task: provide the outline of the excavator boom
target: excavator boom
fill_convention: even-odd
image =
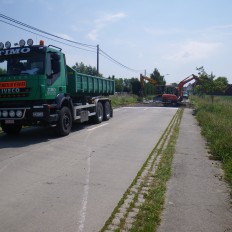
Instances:
[[[179,83],[178,88],[178,92],[179,98],[183,98],[183,86],[187,83],[193,80],[197,81],[199,80],[198,76],[197,76],[193,74],[187,77]]]
[[[159,83],[157,81],[148,77],[144,76],[141,74],[140,73],[140,78],[141,88],[142,96],[144,93],[145,80],[146,80],[150,83],[154,85],[157,85]]]
[[[146,80],[150,83],[156,85],[157,83],[157,81],[148,77],[144,76],[141,74],[140,75],[140,81],[142,86],[144,87],[145,83],[144,79],[145,80]]]

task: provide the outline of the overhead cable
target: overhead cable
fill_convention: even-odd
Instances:
[[[110,60],[124,68],[134,72],[141,72],[141,70],[136,70],[128,67],[119,62],[113,58],[105,52],[103,50],[99,49],[100,50],[100,54],[109,60]]]
[[[50,36],[55,37],[59,39],[65,40],[69,42],[77,44],[82,46],[89,47],[95,47],[97,46],[82,43],[74,41],[67,39],[61,37],[47,32],[37,28],[31,26],[27,24],[26,24],[14,19],[2,14],[0,14],[0,18],[1,17],[5,19],[20,25],[31,29],[39,32],[42,33],[46,34]]]
[[[97,46],[87,44],[74,41],[67,39],[61,37],[47,32],[29,25],[14,19],[5,15],[1,14],[0,13],[0,17],[4,19],[19,25],[21,25],[19,26],[13,24],[5,21],[4,20],[0,20],[0,21],[4,23],[15,27],[33,34],[43,37],[62,44],[72,47],[90,52],[96,53],[97,52],[96,49]],[[99,49],[99,54],[101,55],[110,61],[126,69],[137,73],[143,71],[141,70],[136,70],[126,66],[121,63],[113,58],[105,52],[103,50]],[[77,44],[80,46],[83,46],[88,48],[88,49],[75,46],[59,41],[43,35],[30,31],[33,30],[56,38],[62,40],[72,43]],[[26,27],[27,29],[20,27],[20,26]]]
[[[96,50],[91,50],[79,47],[72,45],[56,40],[40,34],[33,32],[18,26],[12,24],[8,22],[4,22],[6,21],[0,19],[0,21],[7,24],[15,27],[28,32],[42,37],[45,38],[46,38],[59,43],[72,47],[82,50],[90,52],[96,53]]]

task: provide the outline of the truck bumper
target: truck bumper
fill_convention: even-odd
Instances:
[[[0,108],[0,122],[9,123],[19,123],[23,125],[31,125],[40,123],[40,122],[44,124],[53,124],[58,121],[58,113],[53,108],[51,111],[51,107],[48,105],[43,105],[41,106],[26,107],[8,108]],[[53,111],[55,112],[50,112]]]

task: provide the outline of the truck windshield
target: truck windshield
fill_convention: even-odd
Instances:
[[[40,75],[45,73],[44,63],[44,59],[45,59],[44,55],[38,54],[34,55],[26,56],[25,55],[19,56],[0,57],[0,76],[21,75]]]

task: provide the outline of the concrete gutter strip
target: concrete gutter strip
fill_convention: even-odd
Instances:
[[[177,142],[176,153],[174,157],[172,171],[172,176],[168,184],[165,207],[161,220],[161,224],[157,232],[165,232],[169,231],[176,232],[232,232],[232,205],[228,187],[224,181],[220,180],[223,175],[223,173],[220,167],[220,162],[210,160],[205,141],[200,132],[200,128],[190,109],[185,109],[184,112],[181,123],[179,137]]]

